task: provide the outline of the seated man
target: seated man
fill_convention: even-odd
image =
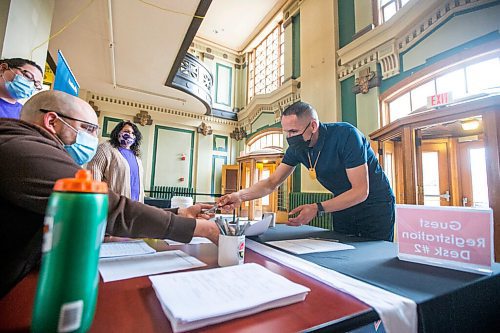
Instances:
[[[2,238],[0,250],[1,255],[0,268],[0,298],[5,294],[38,263],[41,253],[42,231],[44,215],[48,199],[52,192],[55,181],[62,178],[72,178],[82,165],[92,158],[97,147],[97,116],[89,104],[78,98],[59,91],[46,91],[33,96],[24,106],[21,113],[21,120],[9,119],[0,119],[0,155],[2,159],[0,163],[0,234]],[[196,205],[186,209],[179,209],[177,214],[133,201],[110,191],[107,227],[106,232],[112,236],[166,238],[188,243],[193,236],[207,237],[216,243],[219,233],[216,225],[213,221],[195,218],[201,211],[202,205]]]

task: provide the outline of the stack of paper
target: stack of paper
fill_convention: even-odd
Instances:
[[[101,246],[99,258],[121,257],[124,256],[133,256],[156,253],[156,251],[144,242],[144,241],[140,240],[138,241],[116,242],[103,243]]]
[[[153,287],[174,332],[182,332],[256,313],[269,309],[303,301],[310,289],[290,281],[283,277],[268,270],[260,265],[251,263],[247,264],[213,269],[154,276],[150,277]]]
[[[159,252],[152,254],[136,256],[132,256],[105,258],[99,259],[99,270],[104,282],[114,281],[148,275],[189,269],[204,266],[206,266],[206,264],[191,256],[181,251],[178,250],[174,251],[169,251]]]
[[[293,240],[273,241],[266,242],[266,243],[276,247],[278,247],[292,253],[297,254],[302,254],[320,252],[338,251],[343,250],[355,249],[355,247],[351,245],[340,243],[334,240],[330,240],[326,239],[325,240],[315,239],[291,239]]]
[[[209,244],[213,243],[207,238],[203,237],[193,237],[191,241],[187,244],[192,244],[190,245],[197,244]],[[170,239],[165,239],[164,241],[169,245],[183,245],[187,243],[184,243],[178,242]]]

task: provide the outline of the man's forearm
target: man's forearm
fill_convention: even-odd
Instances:
[[[363,191],[358,191],[351,189],[333,198],[322,203],[323,206],[326,212],[334,212],[349,208],[362,202],[366,200],[367,194]]]
[[[239,194],[241,201],[247,201],[263,197],[273,192],[276,187],[272,184],[266,179],[266,180],[261,181],[248,188],[240,190]]]

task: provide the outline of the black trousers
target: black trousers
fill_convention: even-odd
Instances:
[[[380,240],[393,241],[394,235],[395,211],[395,201],[393,197],[386,201],[374,202],[365,202],[338,212],[333,212],[334,231],[360,237]]]

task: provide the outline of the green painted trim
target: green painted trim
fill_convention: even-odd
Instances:
[[[300,164],[298,164],[292,174],[292,192],[301,192],[301,169]]]
[[[215,191],[215,161],[218,159],[222,159],[224,160],[224,164],[227,164],[227,156],[216,155],[212,155],[212,170],[211,174],[212,178],[211,187],[211,194],[215,194],[214,189]]]
[[[153,190],[155,185],[154,185],[156,166],[156,158],[157,148],[158,134],[160,129],[172,131],[176,132],[191,133],[191,146],[190,151],[191,149],[190,159],[188,187],[192,187],[193,162],[194,148],[194,131],[176,128],[158,125],[156,125],[155,128],[153,147],[152,168],[150,187],[150,190]]]
[[[382,81],[379,88],[380,94],[409,76],[414,75],[419,71],[437,62],[445,59],[457,53],[480,45],[489,42],[500,39],[500,34],[496,30],[475,39],[466,42],[451,49],[447,50],[435,55],[432,57],[427,59],[425,63],[419,66],[410,69],[406,71],[402,71],[397,75]],[[419,44],[426,40],[430,35],[436,32],[445,24],[450,20],[455,17],[479,10],[477,8],[473,8],[454,14],[441,23],[431,32],[424,38],[420,40],[407,50],[399,55],[400,68],[404,68],[403,56]],[[494,5],[498,5],[498,2],[481,6],[481,10],[485,7],[490,7]]]
[[[341,48],[353,41],[353,37],[356,33],[355,28],[355,15],[354,0],[342,0],[338,2],[339,36],[339,48]]]
[[[357,114],[356,95],[352,92],[352,88],[355,83],[355,79],[353,75],[351,77],[341,82],[341,103],[342,117],[342,121],[351,123],[353,126],[357,126]]]
[[[271,129],[277,129],[275,130],[280,131],[282,130],[281,123],[275,123],[277,124],[266,125],[247,135],[246,139],[247,141],[251,140],[254,136],[259,135],[261,131]]]
[[[300,12],[292,18],[292,78],[295,79],[301,76],[300,50]]]
[[[232,102],[232,67],[227,66],[219,63],[216,63],[216,74],[215,93],[215,102],[222,105],[231,106]],[[219,102],[217,98],[218,96],[218,89],[219,67],[224,67],[228,69],[229,69],[229,97],[228,95],[229,104]]]
[[[213,135],[213,151],[226,152],[228,151],[228,138],[227,136],[217,135]],[[224,148],[217,148],[216,143],[216,139],[220,138],[218,139],[224,139],[225,143],[224,144]]]
[[[108,117],[104,116],[103,121],[103,126],[101,136],[104,137],[110,137],[110,132],[108,135],[108,123],[111,121],[115,122],[119,122],[123,121],[123,119]]]
[[[270,111],[264,111],[260,113],[259,116],[252,121],[251,124],[252,125],[260,118],[262,114],[273,114],[274,116],[274,112]]]

